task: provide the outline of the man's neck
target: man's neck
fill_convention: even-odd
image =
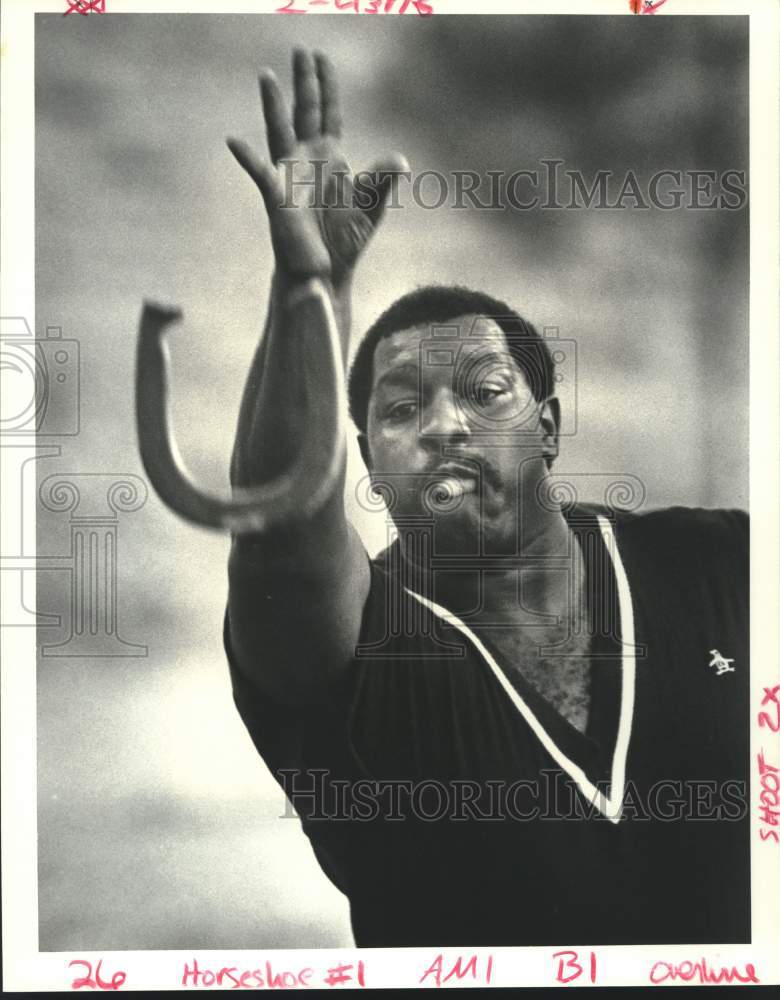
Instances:
[[[438,566],[434,553],[431,568],[427,569],[415,562],[415,577],[423,583],[427,594],[435,599],[437,603],[456,613],[479,607],[478,620],[522,624],[540,616],[552,616],[562,624],[563,617],[568,622],[574,609],[580,606],[579,596],[583,585],[583,566],[576,538],[560,511],[551,511],[538,518],[521,533],[521,545],[510,555],[461,557],[457,571]]]

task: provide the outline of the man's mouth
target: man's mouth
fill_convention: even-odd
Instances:
[[[458,497],[463,496],[467,494],[476,492],[476,482],[471,479],[465,479],[452,476],[448,476],[442,479],[438,479],[434,488],[434,498],[442,502],[448,500],[453,500]]]
[[[439,502],[451,502],[467,494],[476,493],[480,477],[478,472],[472,466],[455,462],[447,462],[438,467],[432,475],[434,483],[432,492],[433,498]]]

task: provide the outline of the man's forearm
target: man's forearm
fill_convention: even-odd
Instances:
[[[299,703],[302,698],[313,697],[349,662],[359,631],[362,611],[369,584],[368,564],[361,540],[345,516],[343,497],[344,467],[331,495],[313,515],[281,524],[259,534],[234,534],[229,562],[229,607],[232,648],[247,675],[283,701]],[[297,285],[274,277],[267,323],[244,391],[231,472],[234,486],[251,488],[282,472],[295,459],[301,440],[321,414],[309,412],[291,383],[306,363],[311,346],[286,322],[284,300]],[[332,300],[342,343],[342,358],[346,360],[350,304],[348,287],[342,286]],[[317,369],[315,376],[330,377]],[[313,665],[312,648],[318,651]]]
[[[301,437],[306,434],[308,422],[317,418],[317,414],[305,412],[299,402],[301,398],[297,376],[307,361],[308,345],[302,341],[296,330],[288,329],[285,318],[285,300],[299,283],[276,272],[272,282],[268,314],[263,335],[254,356],[242,398],[231,464],[231,485],[235,488],[247,488],[261,484],[275,477],[289,465],[300,446]],[[348,353],[350,312],[350,281],[344,281],[336,289],[326,281],[326,286],[331,293],[342,349],[342,357],[345,367]]]
[[[339,279],[332,287],[334,310],[338,326],[345,372],[347,370],[351,324],[352,280],[354,272],[350,271],[347,275]]]
[[[312,361],[307,355],[312,347],[287,323],[285,301],[303,282],[292,279],[277,271],[273,278],[266,325],[248,376],[241,404],[231,466],[231,483],[234,488],[250,488],[264,483],[282,474],[294,461],[304,439],[320,415],[306,409],[305,394],[300,391],[302,369]],[[293,555],[296,548],[316,543],[324,555],[329,549],[343,544],[347,527],[343,504],[344,469],[333,492],[318,513],[303,523],[296,522],[263,536],[238,537],[236,541],[239,551],[266,560],[275,553]],[[331,293],[345,365],[348,353],[351,281],[346,279],[335,288],[326,280],[326,286]]]

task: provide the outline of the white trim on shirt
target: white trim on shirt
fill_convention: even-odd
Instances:
[[[429,599],[407,588],[407,592],[447,623],[456,628],[470,640],[526,722],[558,766],[572,778],[588,801],[595,805],[604,816],[614,823],[620,821],[625,785],[626,763],[634,712],[636,660],[635,656],[633,604],[629,584],[610,523],[602,514],[597,516],[603,540],[612,562],[616,580],[621,622],[621,702],[617,737],[613,753],[609,796],[596,788],[582,769],[561,750],[525,701],[518,693],[494,657],[472,630],[455,615]]]

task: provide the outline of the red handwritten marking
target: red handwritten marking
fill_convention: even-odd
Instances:
[[[444,956],[440,952],[418,981],[422,983],[430,976],[437,987],[447,982],[454,977],[459,981],[470,974],[473,981],[477,981],[481,977],[486,985],[491,981],[493,966],[493,956],[488,954],[484,972],[480,973],[479,966],[479,957],[473,954],[465,964],[461,955],[457,956],[455,962],[445,975],[445,969]]]
[[[577,952],[572,950],[563,950],[553,954],[553,959],[558,958],[558,968],[556,976],[556,980],[562,984],[566,984],[579,978],[584,972],[583,966],[578,961],[579,956]],[[590,979],[591,983],[596,983],[596,952],[590,951]],[[568,968],[574,970],[571,974],[564,975],[564,971]],[[564,963],[563,956],[569,956]]]
[[[91,12],[102,14],[105,13],[105,0],[67,0],[68,8],[62,15],[67,16],[72,13],[77,13],[85,16]]]
[[[185,962],[181,983],[182,987],[217,986],[232,989],[280,988],[285,989],[311,986],[310,979],[315,971],[307,966],[295,972],[290,970],[274,971],[271,962],[267,961],[264,969],[240,970],[236,967],[223,967],[218,970],[200,969],[196,958],[191,967]]]
[[[69,967],[76,965],[81,965],[85,967],[87,971],[85,976],[74,979],[71,985],[71,989],[78,989],[87,987],[92,989],[97,988],[104,990],[116,990],[120,988],[126,980],[126,973],[123,971],[118,971],[114,974],[109,982],[103,980],[101,975],[102,959],[99,960],[95,970],[95,979],[92,978],[92,963],[85,960],[73,960],[69,963]]]
[[[629,5],[630,9],[633,14],[652,15],[656,13],[658,9],[664,5],[667,0],[629,0]]]
[[[757,758],[761,788],[759,821],[766,825],[759,830],[760,839],[764,842],[771,840],[780,844],[778,830],[766,828],[780,826],[780,781],[778,777],[778,768],[767,762],[762,748]],[[761,706],[774,705],[774,711],[760,711],[757,718],[759,728],[767,728],[773,733],[780,731],[780,684],[770,688],[764,686]]]
[[[285,14],[305,14],[312,8],[330,6],[339,11],[350,10],[354,13],[375,14],[398,14],[403,15],[411,10],[419,16],[426,17],[434,13],[432,3],[427,0],[286,0],[284,6],[277,8],[274,12]],[[80,3],[84,0],[68,0],[72,3]]]
[[[710,968],[705,959],[696,962],[684,961],[678,964],[661,961],[656,962],[650,970],[649,977],[651,983],[656,984],[671,980],[680,979],[688,983],[698,977],[698,981],[702,984],[726,982],[730,983],[735,980],[741,983],[760,983],[752,963],[746,963],[742,974],[735,965],[728,967]]]
[[[349,982],[354,978],[362,988],[365,986],[365,975],[364,962],[360,960],[357,964],[357,974],[353,977],[350,973],[353,968],[353,964],[342,964],[334,967],[327,970],[327,975],[324,980],[325,984],[330,987],[340,985]]]
[[[182,987],[220,987],[226,989],[288,989],[312,987],[316,984],[311,981],[316,971],[309,967],[296,970],[284,969],[275,969],[270,961],[266,961],[262,969],[240,969],[235,966],[213,969],[201,968],[196,958],[191,965],[185,962],[181,982]],[[354,964],[340,964],[328,969],[322,979],[322,984],[330,987],[339,986],[349,983],[355,983],[360,987],[366,987],[365,962],[361,960]]]
[[[773,703],[775,707],[775,718],[773,720],[768,712],[760,712],[758,716],[758,723],[760,727],[766,726],[774,733],[780,732],[780,701],[778,697],[778,692],[780,692],[780,685],[776,685],[772,688],[763,687],[764,695],[761,704],[762,707],[769,703]]]
[[[780,826],[780,776],[779,769],[767,762],[762,748],[757,757],[761,789],[759,800],[760,804],[759,820],[770,827]],[[780,843],[780,837],[777,830],[763,828],[758,831],[762,841],[772,840],[776,843]]]

